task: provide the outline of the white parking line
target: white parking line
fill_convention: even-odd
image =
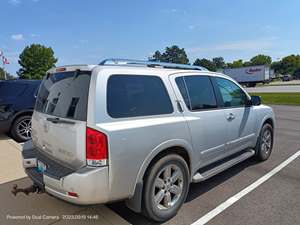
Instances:
[[[298,151],[272,170],[244,189],[228,199],[215,208],[193,223],[191,224],[194,225],[203,225],[210,221],[212,219],[226,209],[232,205],[247,194],[252,191],[260,185],[266,181],[285,167],[299,156],[300,156],[300,150]]]

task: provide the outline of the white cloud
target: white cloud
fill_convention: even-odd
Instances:
[[[171,8],[169,9],[164,9],[160,11],[163,13],[165,13],[169,14],[174,13],[174,14],[179,12],[179,10],[175,8]]]
[[[15,34],[11,35],[11,38],[14,40],[19,41],[24,40],[24,38],[23,34]]]
[[[188,29],[193,30],[197,27],[194,25],[190,25],[189,24]]]
[[[86,39],[82,39],[78,41],[82,44],[86,44],[90,41]]]
[[[40,37],[40,35],[38,34],[31,34],[30,36],[34,38],[36,37]]]
[[[273,41],[277,38],[274,37],[267,39],[244,40],[228,43],[218,44],[213,46],[205,47],[196,47],[187,49],[187,51],[191,54],[195,54],[212,51],[212,52],[229,51],[252,51],[265,50],[270,49],[273,45]]]
[[[21,0],[9,0],[8,3],[14,6],[17,6],[21,4]]]

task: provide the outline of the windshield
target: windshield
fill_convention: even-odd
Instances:
[[[27,84],[14,83],[0,82],[0,96],[5,97],[15,97],[21,95],[23,93],[27,86]]]
[[[73,71],[71,72],[64,72],[52,74],[47,75],[44,79],[40,87],[39,92],[37,98],[35,110],[53,116],[72,119],[84,121],[86,120],[87,112],[87,105],[91,71]]]

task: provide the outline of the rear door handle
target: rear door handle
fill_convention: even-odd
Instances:
[[[235,115],[233,113],[229,113],[227,116],[227,120],[231,121],[231,120],[235,119]]]
[[[71,124],[75,124],[75,122],[61,119],[59,118],[47,118],[47,121],[49,121],[56,124],[58,123]]]

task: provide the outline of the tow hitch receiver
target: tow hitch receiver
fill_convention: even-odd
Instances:
[[[19,187],[15,184],[12,189],[12,191],[11,189],[12,194],[16,196],[18,194],[16,193],[22,192],[27,195],[29,195],[31,193],[35,193],[40,194],[44,192],[40,187],[34,184],[26,188],[17,188]]]

